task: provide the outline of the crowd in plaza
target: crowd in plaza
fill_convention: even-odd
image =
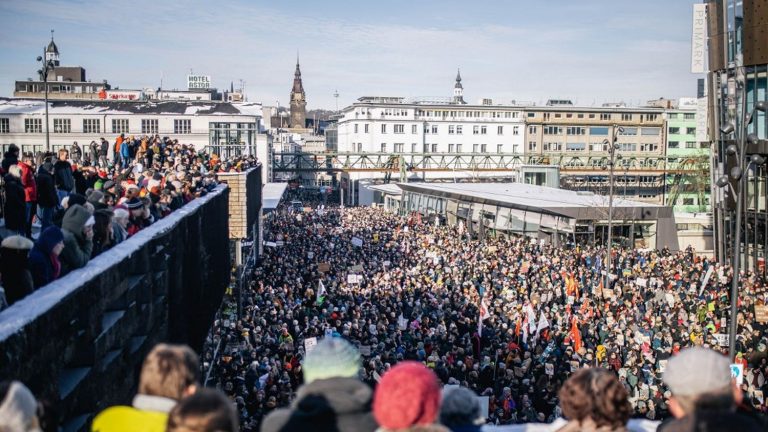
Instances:
[[[333,410],[365,409],[370,392],[396,364],[411,360],[426,366],[443,386],[467,388],[488,403],[487,423],[497,425],[553,421],[565,415],[558,392],[576,371],[590,367],[608,371],[626,395],[627,416],[656,422],[673,416],[670,400],[676,390],[664,377],[673,359],[686,347],[697,346],[723,353],[728,349],[721,336],[727,332],[729,268],[687,251],[615,249],[612,269],[605,269],[599,248],[572,245],[558,248],[525,238],[490,235],[481,240],[469,237],[468,230],[426,218],[397,216],[378,208],[319,208],[298,211],[286,207],[271,215],[265,230],[265,251],[249,285],[242,288],[242,316],[236,316],[234,306],[216,322],[210,346],[219,346],[219,356],[204,353],[204,362],[214,362],[214,383],[236,402],[244,430],[279,431],[269,415],[282,406],[311,412],[315,407],[303,400],[312,392],[324,395]],[[754,307],[766,304],[768,292],[763,278],[747,272],[740,277],[739,325],[736,347],[745,372],[738,399],[740,408],[758,418],[766,411],[765,393],[768,362],[766,323],[756,321]],[[319,341],[339,338],[350,342],[363,363],[351,384],[323,387],[309,358]],[[321,368],[342,370],[340,376],[348,376],[355,353],[337,354]],[[693,387],[707,372],[689,369],[678,388]],[[604,269],[614,275],[608,287],[601,282]],[[701,281],[712,267],[706,286]]]
[[[53,153],[23,154],[13,143],[3,155],[0,171],[0,197],[3,223],[0,230],[0,309],[19,300],[35,290],[87,264],[89,260],[103,253],[190,201],[211,191],[217,184],[216,172],[244,170],[257,162],[255,157],[243,157],[231,160],[221,160],[217,155],[195,150],[192,146],[159,135],[135,137],[122,135],[116,138],[114,146],[104,138],[82,147],[76,142]]]

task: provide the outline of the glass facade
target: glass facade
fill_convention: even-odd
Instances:
[[[256,155],[256,136],[258,132],[257,123],[240,123],[218,122],[211,122],[209,125],[209,144],[206,150],[211,153],[215,153],[223,159],[244,155]]]

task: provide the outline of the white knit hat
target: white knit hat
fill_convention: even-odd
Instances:
[[[33,395],[25,385],[17,381],[13,381],[11,384],[5,397],[0,403],[0,430],[17,431],[21,432],[32,431],[40,431],[37,416],[37,403]]]

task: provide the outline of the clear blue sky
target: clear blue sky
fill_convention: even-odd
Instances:
[[[12,95],[14,80],[35,76],[36,60],[54,29],[63,65],[82,65],[93,82],[107,78],[112,85],[127,89],[159,86],[162,77],[165,88],[184,88],[188,71],[211,75],[214,86],[223,88],[244,79],[249,100],[287,104],[298,49],[309,108],[335,108],[334,90],[338,89],[340,108],[365,95],[406,96],[450,96],[457,68],[461,68],[466,98],[471,103],[488,96],[498,103],[512,100],[542,102],[549,98],[569,98],[586,105],[608,101],[626,101],[634,104],[658,97],[695,96],[697,75],[690,73],[690,37],[693,0],[475,0],[471,1],[339,0],[266,1],[254,0],[187,1],[183,0],[0,0],[0,95]]]

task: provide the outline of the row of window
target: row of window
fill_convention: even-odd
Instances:
[[[438,153],[438,143],[427,143],[420,145],[416,143],[411,143],[410,148],[410,153],[416,153],[421,150],[424,153]],[[487,144],[472,144],[472,153],[487,153],[491,147]],[[464,148],[462,144],[448,144],[447,153],[460,153],[464,152]],[[405,152],[405,143],[394,143],[392,149],[393,153],[401,153]],[[388,143],[380,143],[380,153],[388,153],[390,150]],[[356,148],[357,152],[363,153],[363,143],[358,143],[352,145]],[[502,153],[504,150],[504,144],[496,144],[496,153]]]
[[[61,133],[63,134],[72,133],[72,120],[68,118],[53,118],[53,123],[51,132],[55,134]],[[106,128],[102,129],[101,119],[89,119],[87,118],[82,120],[82,133],[107,133]],[[44,133],[42,118],[26,118],[24,121],[24,133]],[[159,133],[159,124],[158,119],[141,119],[141,134],[154,134]],[[191,119],[174,119],[174,134],[189,134],[192,132],[191,125]],[[111,133],[129,133],[129,119],[112,119],[111,124],[112,128]],[[10,134],[10,119],[6,117],[0,117],[0,134]]]
[[[683,128],[677,127],[669,127],[668,132],[671,135],[676,135],[681,134],[681,129]],[[686,128],[685,129],[685,134],[690,135],[695,135],[696,133],[696,127],[688,127]]]
[[[683,113],[683,118],[686,120],[695,120],[696,115],[694,114],[696,113]],[[668,113],[668,119],[678,119],[679,117],[678,113]]]
[[[588,148],[590,152],[608,152],[607,145],[602,143],[570,142],[566,143],[560,142],[544,142],[542,146],[543,151],[548,152],[567,152],[584,151]],[[658,152],[659,148],[659,143],[619,143],[618,151],[623,152]],[[537,141],[529,141],[528,151],[535,151],[537,146]]]
[[[416,110],[416,116],[427,117],[456,118],[497,118],[499,119],[504,118],[508,119],[513,118],[519,118],[521,112],[515,111],[465,111],[443,110]]]
[[[588,130],[591,136],[609,136],[609,127],[594,127],[572,126],[567,127],[552,125],[547,125],[542,127],[543,135],[561,135],[565,132],[566,135],[586,135]],[[618,134],[621,136],[635,136],[639,134],[643,136],[659,136],[662,130],[657,127],[640,128],[634,127],[626,127]],[[538,126],[532,125],[528,127],[528,133],[532,135],[538,133]]]
[[[582,113],[558,113],[544,112],[543,117],[545,121],[553,118],[557,119],[561,118],[565,118],[569,119],[574,118],[582,119],[586,118],[590,119],[594,119],[598,118],[603,121],[610,120],[619,119],[622,121],[634,121],[634,114],[630,113],[615,113],[618,117],[614,118],[614,113],[598,113],[600,114],[590,113],[586,114]],[[649,121],[648,122],[658,121],[659,114],[651,113],[649,114],[639,114],[639,122]],[[532,118],[536,117],[536,112],[528,112],[527,117]]]
[[[698,148],[698,143],[694,141],[686,141],[685,143],[685,147],[683,148],[690,149],[694,149]],[[672,149],[676,149],[681,148],[680,146],[680,142],[678,141],[669,141],[668,144],[668,148]]]
[[[448,125],[448,134],[453,135],[463,135],[463,125]],[[472,131],[473,135],[486,135],[488,128],[487,126],[474,125]],[[439,134],[439,125],[424,125],[424,134]],[[395,134],[405,134],[405,124],[394,124],[392,129]],[[496,126],[496,135],[504,135],[504,126]],[[382,134],[388,133],[388,124],[381,124],[380,129]],[[512,135],[519,135],[520,130],[520,126],[512,126]],[[418,125],[411,125],[411,134],[418,134]],[[354,133],[359,133],[359,124],[355,123],[353,126]],[[364,124],[364,133],[369,133],[369,124]]]

